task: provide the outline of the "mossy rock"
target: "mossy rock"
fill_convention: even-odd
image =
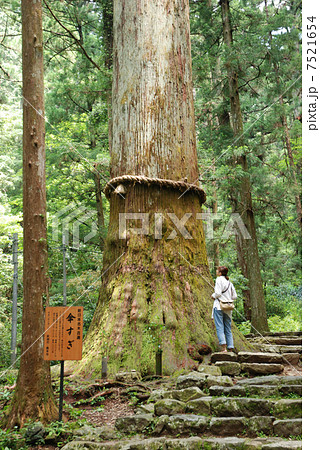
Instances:
[[[117,418],[115,424],[116,429],[121,432],[127,434],[137,433],[142,432],[153,423],[154,418],[152,414],[143,414],[139,415],[136,415]]]
[[[171,396],[170,398],[172,398],[186,403],[189,401],[199,398],[203,397],[205,395],[203,391],[197,387],[188,387],[190,388],[169,391]]]
[[[77,439],[94,441],[95,442],[100,442],[104,440],[114,439],[116,438],[116,434],[114,430],[114,429],[109,426],[106,426],[96,427],[88,425],[84,425],[83,427],[76,429],[73,433],[73,434]]]
[[[169,417],[166,426],[167,431],[173,434],[179,434],[184,435],[192,433],[202,433],[206,430],[211,420],[207,417],[199,415],[200,416],[189,414],[182,414],[180,415],[174,415]]]
[[[302,400],[298,399],[280,399],[282,400],[275,401],[274,404],[273,409],[273,413],[277,418],[282,419],[301,418],[302,416]]]
[[[211,402],[211,411],[212,415],[219,417],[238,417],[242,416],[246,417],[250,417],[258,415],[271,415],[270,411],[274,403],[269,400],[264,399],[242,398],[235,398],[221,397],[219,398],[213,398]]]
[[[173,399],[162,399],[155,403],[154,408],[154,412],[156,416],[169,415],[173,415],[177,414],[184,413],[186,409],[186,404],[180,401]]]
[[[210,415],[211,411],[211,403],[212,397],[204,397],[189,401],[187,404],[187,412],[189,413],[201,415]]]
[[[241,370],[241,366],[238,362],[230,361],[219,361],[215,363],[215,367],[217,367],[221,372],[224,375],[236,376],[240,374]]]
[[[197,369],[199,373],[203,373],[214,376],[221,376],[222,374],[221,368],[215,365],[210,365],[203,364],[199,365],[198,369]]]
[[[301,436],[302,434],[302,419],[287,419],[285,420],[278,420],[274,421],[273,425],[274,433],[279,436],[285,437],[296,436]]]

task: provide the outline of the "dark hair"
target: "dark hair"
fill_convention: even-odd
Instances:
[[[228,272],[228,268],[225,266],[220,266],[219,265],[218,270],[221,274],[223,276],[228,280],[229,280],[229,277],[227,276]]]

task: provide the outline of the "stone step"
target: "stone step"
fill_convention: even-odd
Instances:
[[[269,376],[264,376],[249,378],[245,378],[241,380],[238,380],[237,384],[240,385],[250,385],[248,384],[259,385],[264,384],[271,385],[301,385],[302,383],[302,377],[300,376],[285,376],[267,375]]]
[[[277,363],[263,363],[259,362],[255,363],[254,362],[248,363],[240,363],[229,361],[220,361],[215,363],[218,367],[222,374],[223,375],[233,376],[237,376],[241,373],[258,374],[258,375],[265,374],[272,374],[281,372],[284,368],[283,364]],[[282,363],[282,358],[280,354],[279,359]]]
[[[302,395],[302,384],[262,384],[257,385],[246,383],[246,380],[242,380],[242,383],[230,386],[211,386],[209,389],[210,396],[238,396],[242,397],[255,395],[262,397],[279,396],[279,397],[291,394]],[[186,403],[192,400],[205,397],[205,393],[197,387],[191,387],[181,390],[159,390],[153,391],[149,398],[147,405],[141,405],[140,408],[142,408],[145,413],[149,412],[153,412],[153,408],[152,404],[162,399],[174,399]],[[261,377],[252,378],[258,382]],[[279,378],[277,376],[275,382],[278,382]],[[266,381],[262,380],[261,382],[263,383]],[[269,381],[272,383],[273,379]]]
[[[301,360],[301,356],[303,356],[299,353],[283,353],[281,354],[283,362],[282,363],[286,365],[286,364],[295,365]]]
[[[201,389],[208,388],[213,385],[229,386],[233,385],[232,379],[227,376],[215,376],[204,373],[201,373],[194,371],[184,375],[180,375],[176,381],[176,386],[178,390],[183,389],[194,386],[198,387]]]
[[[237,355],[233,353],[213,353],[211,356],[211,362],[214,366],[205,365],[201,364],[198,369],[199,372],[205,372],[214,375],[224,375],[237,376],[243,371],[239,363],[254,363],[277,364],[298,364],[300,357],[300,353],[295,353],[289,352],[281,354],[280,351],[284,348],[280,347],[275,348],[273,347],[268,347],[268,351],[260,352],[241,352]],[[264,371],[262,366],[259,371],[253,370],[252,373],[278,373],[281,368],[277,368],[273,371],[273,367],[266,367]],[[221,371],[216,374],[215,370]],[[270,351],[272,350],[278,350],[276,351]]]
[[[278,389],[279,389],[280,394],[284,395],[295,394],[301,396],[302,396],[302,386],[301,384],[299,385],[285,385],[281,386],[281,384]]]
[[[296,336],[267,336],[265,337],[257,337],[249,338],[248,340],[253,343],[269,344],[286,345],[291,346],[302,345],[302,337]]]
[[[278,419],[270,415],[237,415],[215,416],[211,417],[207,415],[180,413],[182,414],[164,415],[160,417],[155,417],[143,415],[137,415],[119,418],[116,421],[115,426],[118,431],[125,434],[143,433],[155,435],[168,434],[185,436],[191,433],[204,435],[227,436],[246,435],[252,437],[258,436],[262,431],[265,435],[294,436],[301,436],[301,418]]]
[[[62,450],[92,450],[97,449],[120,450],[162,450],[166,447],[166,450],[197,450],[201,449],[238,450],[248,449],[263,450],[302,450],[302,440],[286,440],[274,437],[266,438],[258,438],[218,437],[198,437],[198,436],[183,438],[178,438],[158,437],[143,439],[140,436],[135,438],[116,441],[97,443],[79,440],[70,442],[63,447]]]
[[[283,437],[297,436],[301,436],[302,434],[302,419],[287,419],[283,420],[277,420],[273,422],[273,431],[275,435]]]
[[[261,333],[263,337],[264,336],[285,336],[283,337],[292,336],[302,336],[302,331],[290,331],[286,332],[271,332]],[[245,335],[246,338],[257,337],[262,336],[253,333],[249,333]]]
[[[302,346],[300,345],[283,346],[283,345],[272,344],[258,343],[260,344],[256,344],[262,352],[280,353],[280,354],[287,353],[297,353],[301,354],[302,352]]]
[[[153,391],[150,396],[148,402],[155,402],[161,399],[173,399],[178,400],[184,402],[205,396],[204,392],[198,387],[187,387],[189,388],[175,390],[175,389],[171,390],[167,390],[161,389]]]
[[[274,363],[241,363],[241,372],[247,372],[250,374],[273,374],[278,373],[283,371],[284,367],[282,364]]]
[[[294,345],[294,346],[298,345],[302,345],[302,337],[277,337],[271,336],[267,338],[270,343],[272,343],[280,345]]]
[[[262,432],[266,435],[273,435],[273,424],[274,418],[267,416],[260,416],[248,418],[244,417],[214,417],[198,416],[199,420],[197,421],[195,416],[188,414],[168,417],[164,417],[161,421],[162,430],[156,425],[155,431],[164,434],[177,434],[184,436],[193,432],[201,433],[202,435],[227,436],[246,435],[250,437],[257,437],[258,434]]]
[[[228,361],[237,362],[238,360],[237,354],[236,354],[232,352],[215,352],[211,354],[211,363],[213,364],[219,361]]]
[[[276,400],[273,405],[272,413],[276,418],[281,419],[297,419],[302,417],[302,399],[282,399],[280,400]]]
[[[239,379],[235,385],[232,383],[225,386],[223,385],[211,385],[208,389],[210,396],[241,396],[243,397],[252,395],[255,396],[267,397],[274,396],[282,396],[291,394],[302,395],[302,376],[281,376],[270,375],[266,376]],[[154,403],[163,399],[171,399],[185,403],[200,398],[205,397],[205,392],[195,385],[184,389],[172,389],[168,390],[160,389],[152,392],[148,400],[149,404]]]
[[[249,385],[235,385],[231,387],[226,387],[214,386],[210,387],[209,392],[211,396],[241,396],[241,397],[254,395],[255,396],[265,397],[289,395],[290,394],[294,394],[302,396],[302,385]]]
[[[281,364],[283,361],[282,357],[279,353],[275,353],[251,352],[239,352],[238,355],[238,361],[242,363],[276,363]]]
[[[217,361],[214,366],[220,369],[222,375],[236,376],[240,374],[241,372],[241,364],[237,362],[231,361]]]
[[[256,398],[232,397],[213,397],[210,403],[210,411],[213,416],[220,417],[237,417],[241,416],[248,417],[259,415],[266,416],[272,415],[274,404],[272,400]],[[188,403],[189,409],[192,401]],[[201,399],[198,399],[197,402],[201,402]]]
[[[219,397],[217,398],[213,397],[210,403],[210,410],[211,414],[218,417],[231,416],[233,417],[238,416],[242,416],[249,417],[257,415],[272,415],[279,419],[290,418],[300,418],[302,414],[302,399],[286,399],[274,400],[255,398],[231,397]],[[200,403],[201,399],[188,402],[187,407],[189,409],[192,402],[196,402]]]
[[[180,413],[185,412],[194,414],[211,415],[218,417],[235,417],[242,416],[249,417],[259,415],[267,416],[272,415],[279,419],[290,418],[300,418],[302,413],[302,399],[282,399],[276,400],[264,398],[236,397],[217,397],[207,396],[190,401],[185,404],[179,404],[175,403],[171,406],[170,402],[177,402],[173,400],[162,400],[155,404],[155,414],[160,415],[164,414],[169,415],[173,415],[169,410],[174,411],[178,408]]]

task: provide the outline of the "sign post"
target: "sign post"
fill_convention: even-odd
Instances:
[[[83,306],[66,306],[66,254],[65,237],[63,234],[63,306],[53,307],[47,307],[45,311],[44,357],[45,360],[50,360],[61,361],[60,374],[59,412],[59,421],[62,422],[63,400],[64,370],[64,360],[82,360],[83,320]]]
[[[64,360],[82,360],[83,319],[83,306],[59,306],[57,307],[47,307],[45,311],[45,323],[44,346],[44,360],[50,360],[61,361],[60,380],[59,418],[62,422],[63,396]]]
[[[65,239],[65,235],[63,232],[62,238],[62,242],[63,262],[63,306],[66,306],[67,302],[66,297],[66,250]],[[64,374],[64,360],[61,360],[60,367],[60,380],[59,401],[59,421],[62,422],[63,402],[63,396]]]

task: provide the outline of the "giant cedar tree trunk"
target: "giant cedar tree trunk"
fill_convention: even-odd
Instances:
[[[22,341],[20,366],[17,384],[8,414],[5,420],[7,427],[11,427],[15,425],[21,426],[28,420],[40,420],[47,423],[57,419],[58,414],[53,395],[51,383],[49,362],[43,360],[44,307],[48,299],[46,216],[45,161],[45,131],[44,106],[43,61],[42,15],[41,1],[22,0],[22,44],[23,66],[23,217],[24,242],[23,291]]]
[[[245,263],[249,285],[251,308],[251,324],[253,332],[261,332],[268,331],[268,327],[263,289],[261,274],[255,223],[252,200],[251,189],[251,184],[248,172],[248,165],[245,152],[235,161],[241,165],[244,175],[240,181],[239,196],[233,198],[233,204],[235,207],[235,212],[239,212],[246,227],[251,237],[250,239],[244,239],[238,232],[237,241],[237,245],[238,253],[245,256]],[[231,61],[227,61],[226,65],[228,74],[231,117],[231,123],[234,135],[237,139],[237,146],[243,145],[243,125],[241,108],[238,85],[238,75]],[[231,49],[233,41],[230,14],[229,0],[220,0],[223,26],[223,33],[225,45]]]
[[[191,190],[184,194],[172,188],[160,188],[156,185],[142,185],[138,184],[126,184],[126,194],[122,196],[112,192],[110,200],[110,219],[104,259],[104,280],[95,314],[85,341],[83,361],[78,369],[87,373],[97,373],[100,369],[101,353],[105,352],[109,358],[109,368],[112,373],[120,368],[140,370],[144,373],[154,372],[155,343],[161,341],[163,350],[163,371],[168,374],[181,367],[192,367],[195,363],[188,353],[189,345],[206,343],[214,347],[217,343],[211,320],[212,294],[212,281],[208,267],[202,221],[195,218],[202,211],[198,195]],[[198,175],[192,86],[189,23],[189,6],[187,0],[152,1],[120,0],[114,3],[113,133],[111,153],[111,178],[128,174],[175,180],[185,180],[197,183]],[[119,239],[119,213],[147,213],[150,221],[149,232],[144,235],[134,233],[133,227],[141,228],[140,221],[126,222],[129,229],[125,239]],[[179,220],[187,213],[191,215],[185,226],[192,238],[186,239],[179,231],[173,240],[169,235],[176,229],[168,213],[174,213]],[[163,214],[162,237],[155,236],[154,213]],[[235,328],[235,337],[238,348],[245,348],[247,343]]]

